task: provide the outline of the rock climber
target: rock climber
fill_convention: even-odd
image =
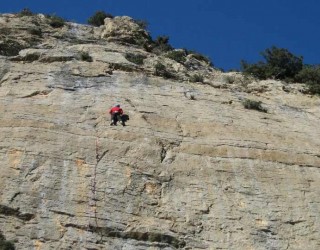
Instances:
[[[118,121],[121,122],[122,125],[125,126],[125,122],[123,118],[122,120],[123,111],[119,104],[116,105],[110,109],[109,113],[111,116],[111,122],[110,124],[111,126],[114,125],[116,126]]]

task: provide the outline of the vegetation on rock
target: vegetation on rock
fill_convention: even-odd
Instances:
[[[295,76],[295,80],[298,82],[304,83],[307,85],[309,93],[312,94],[316,94],[320,95],[320,65],[305,65],[301,71]]]
[[[96,13],[87,20],[88,24],[99,27],[100,26],[104,24],[104,19],[108,17],[108,18],[112,18],[114,17],[110,14],[103,11],[97,11]]]
[[[1,232],[0,230],[0,250],[14,250],[15,248],[14,244],[10,241],[7,241]]]
[[[0,55],[7,56],[15,56],[19,54],[19,51],[23,49],[25,47],[18,42],[14,40],[10,39],[6,39],[1,42],[0,43]]]
[[[223,78],[225,82],[229,84],[233,84],[234,83],[236,79],[235,76],[231,75],[225,75]]]
[[[243,60],[241,62],[241,66],[244,73],[251,74],[260,79],[268,79],[270,78],[283,80],[286,79],[291,79],[302,69],[303,65],[303,58],[300,56],[296,56],[290,52],[286,49],[273,46],[269,49],[267,49],[261,53],[265,61],[261,61],[255,64],[250,64]]]
[[[164,65],[159,62],[155,65],[155,70],[154,74],[157,76],[161,76],[165,78],[172,78],[173,76],[166,68]]]
[[[127,53],[125,56],[127,60],[131,62],[136,64],[141,65],[143,64],[143,60],[147,57],[146,56],[140,55],[139,54]]]
[[[206,56],[200,53],[193,50],[191,50],[185,49],[186,53],[189,55],[190,55],[200,61],[203,61],[207,63],[211,66],[213,67],[214,66],[209,57]]]
[[[29,31],[31,35],[35,35],[41,37],[42,35],[42,30],[39,28],[31,28]]]
[[[182,64],[186,61],[186,55],[187,55],[185,50],[172,50],[174,51],[169,51],[165,56]]]
[[[47,16],[49,20],[49,22],[48,22],[51,27],[55,28],[59,28],[64,26],[65,24],[65,20],[61,17],[54,15],[47,15]]]
[[[34,14],[29,8],[25,8],[21,10],[18,14],[18,15],[22,17],[23,16],[33,16]]]
[[[92,62],[93,61],[91,56],[90,56],[88,52],[81,52],[80,55],[80,59],[83,61]]]
[[[146,30],[148,26],[148,22],[146,20],[136,19],[138,20],[134,20],[136,24],[137,23],[140,27],[141,28],[143,29]]]
[[[204,77],[202,75],[198,74],[195,74],[193,75],[188,79],[192,82],[199,82],[203,83],[204,81]]]
[[[156,54],[159,54],[167,52],[173,49],[171,45],[169,43],[169,37],[167,36],[158,36],[152,43],[150,52],[152,52]]]
[[[286,49],[273,46],[269,49],[267,49],[263,52],[261,54],[265,60],[254,64],[250,64],[243,60],[241,61],[241,65],[242,69],[245,74],[249,74],[260,79],[276,79],[283,80],[287,82],[291,82],[295,81],[301,83],[305,83],[307,86],[310,94],[320,94],[320,65],[307,65],[303,64],[303,57],[294,55]]]
[[[251,109],[266,113],[267,111],[267,109],[261,106],[262,102],[261,101],[257,101],[249,99],[245,99],[242,103],[245,108],[247,109]]]

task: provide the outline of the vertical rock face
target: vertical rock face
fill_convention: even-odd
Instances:
[[[271,81],[244,83],[242,76],[222,74],[206,67],[194,72],[205,76],[205,84],[184,82],[188,68],[167,58],[148,53],[136,47],[120,45],[99,40],[99,28],[91,32],[88,26],[67,24],[62,29],[46,31],[38,44],[12,57],[3,55],[0,60],[0,230],[7,240],[13,241],[18,249],[306,249],[319,249],[320,212],[320,133],[318,129],[320,117],[319,98],[300,94],[298,85],[294,85],[284,92],[280,82]],[[109,125],[108,108],[119,102],[130,118],[126,127]],[[175,80],[153,76],[153,65],[158,61],[173,67],[169,69],[176,75]],[[262,101],[267,113],[244,109],[242,102],[246,98]],[[127,52],[145,55],[143,65],[137,65],[126,60]],[[10,30],[21,18],[14,16],[3,16]],[[82,61],[80,54],[88,51],[93,62]],[[66,39],[71,33],[80,41],[75,44]],[[20,28],[25,32],[29,22],[24,22]],[[96,42],[88,45],[90,38]]]

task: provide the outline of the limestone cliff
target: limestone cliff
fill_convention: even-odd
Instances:
[[[97,28],[67,22],[62,28],[51,28],[43,15],[21,17],[7,14],[1,16],[0,73],[0,230],[7,240],[13,240],[17,249],[320,249],[320,163],[319,98],[300,93],[303,87],[298,84],[288,85],[272,80],[259,82],[236,73],[223,74],[204,62],[189,55],[184,64],[147,51],[136,44],[128,44],[129,34],[140,34],[146,40],[148,35],[139,29],[129,17],[115,19],[106,19],[106,25]],[[119,102],[130,117],[126,127],[109,125],[108,108]],[[261,101],[267,113],[243,108],[242,102],[246,99]],[[160,62],[172,76],[166,79],[155,74],[155,65]],[[135,64],[127,60],[127,53],[143,56],[143,64]],[[203,75],[203,83],[193,83],[188,80],[194,74]]]

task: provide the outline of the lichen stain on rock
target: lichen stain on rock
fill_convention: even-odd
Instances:
[[[35,250],[42,250],[43,248],[42,249],[43,244],[44,243],[39,240],[35,240],[34,242],[34,246]]]
[[[149,194],[155,194],[159,192],[159,185],[156,183],[149,182],[145,183],[145,191]]]
[[[77,168],[79,176],[85,176],[91,172],[90,170],[90,166],[87,164],[85,160],[77,158],[76,160],[75,158],[75,164]]]
[[[267,227],[269,224],[269,222],[265,220],[261,219],[256,219],[256,223],[258,226]]]
[[[7,152],[8,156],[10,167],[16,170],[20,170],[19,164],[20,164],[24,153],[23,151],[15,149],[12,149]]]
[[[130,186],[130,185],[132,181],[131,177],[132,175],[132,169],[128,166],[126,166],[125,169],[125,175],[128,180],[127,179],[127,183],[126,186]]]

